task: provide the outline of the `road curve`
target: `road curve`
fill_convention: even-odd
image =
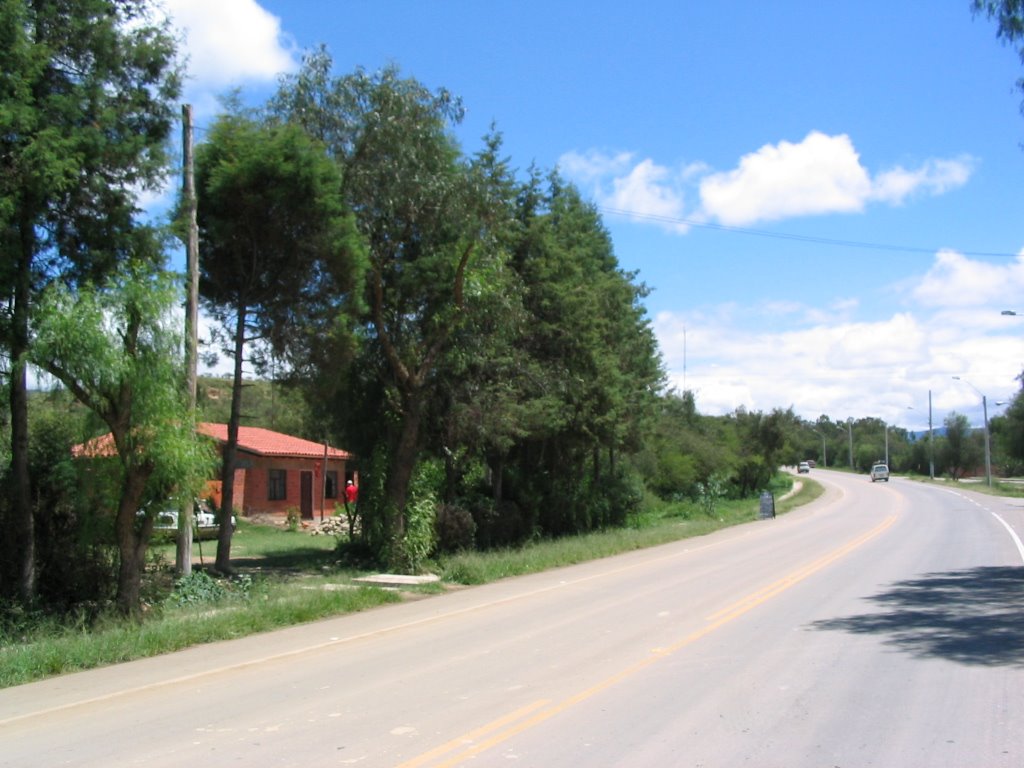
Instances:
[[[1024,763],[1024,616],[1020,610],[1024,573],[1024,507],[1008,500],[900,479],[873,485],[866,477],[814,470],[827,491],[819,500],[788,515],[665,546],[267,634],[0,691],[0,766],[174,766],[202,764],[268,766],[516,766],[901,766],[1010,768]]]

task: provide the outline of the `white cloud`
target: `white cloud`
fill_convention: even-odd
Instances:
[[[873,185],[872,198],[878,200],[894,204],[900,204],[910,195],[919,191],[935,195],[939,195],[966,184],[974,168],[974,160],[967,155],[954,160],[929,160],[918,170],[907,170],[900,167],[878,174]]]
[[[293,40],[282,31],[280,19],[272,15],[253,0],[163,0],[174,25],[184,33],[189,73],[201,90],[215,90],[250,81],[270,81],[283,72],[293,71],[296,67],[296,46]]]
[[[648,159],[635,162],[633,153],[609,154],[597,151],[585,153],[568,152],[559,159],[558,168],[565,176],[589,187],[599,205],[611,210],[624,213],[631,220],[657,224],[671,231],[684,232],[689,228],[683,219],[685,215],[683,184],[695,172],[691,167],[677,173]]]
[[[975,261],[955,252],[946,250],[939,253],[930,269],[912,289],[913,300],[925,306],[942,308],[961,307],[988,307],[993,317],[1002,309],[1014,309],[1024,289],[1024,251],[1012,262],[1004,264]]]
[[[932,304],[915,298],[911,308],[875,319],[864,319],[858,302],[843,300],[821,307],[767,301],[756,305],[726,305],[660,313],[652,321],[673,387],[694,390],[701,413],[724,414],[742,408],[765,411],[792,406],[798,415],[811,420],[824,413],[835,418],[874,416],[895,425],[921,430],[927,423],[929,391],[934,394],[934,423],[939,426],[951,410],[967,414],[974,424],[981,422],[981,391],[988,397],[990,417],[998,411],[996,402],[1008,400],[1018,388],[1015,378],[1022,367],[1024,320],[1001,316],[991,294],[997,288],[1019,296],[1024,280],[1024,255],[1010,265],[992,264],[943,251],[906,291],[912,296],[932,297]],[[781,313],[804,322],[772,323]]]
[[[623,152],[616,154],[607,154],[596,150],[592,150],[584,154],[573,151],[564,154],[559,158],[558,169],[567,176],[581,182],[590,183],[601,183],[606,177],[621,174],[629,168],[633,158],[631,153]]]
[[[612,193],[603,199],[602,204],[616,210],[643,213],[644,218],[661,220],[669,229],[684,231],[688,228],[682,220],[684,213],[684,199],[681,193],[669,184],[670,176],[668,169],[657,165],[648,159],[639,163],[625,176],[614,180]]]
[[[735,170],[706,176],[699,185],[703,209],[710,217],[728,225],[741,226],[759,221],[783,219],[794,216],[838,212],[855,212],[861,210],[871,191],[871,182],[849,138],[844,135],[832,137],[813,131],[799,145],[784,141],[776,145],[765,145],[756,152],[744,156]]]
[[[862,212],[870,202],[899,205],[915,194],[940,195],[965,184],[972,174],[975,162],[968,155],[952,159],[930,159],[914,170],[898,166],[871,176],[847,134],[832,136],[813,130],[800,142],[779,141],[742,156],[733,170],[712,173],[704,163],[693,163],[675,170],[648,158],[638,160],[632,153],[566,153],[559,164],[567,176],[589,187],[599,204],[639,221],[646,221],[684,234],[692,223],[715,221],[728,226],[743,226],[801,216]],[[686,189],[693,189],[700,204],[690,210],[685,210]]]

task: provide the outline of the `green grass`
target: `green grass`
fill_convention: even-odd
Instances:
[[[705,515],[689,503],[659,504],[643,519],[636,521],[632,526],[573,537],[535,542],[520,548],[488,552],[470,552],[446,557],[437,564],[442,581],[471,585],[481,584],[503,578],[546,570],[702,535],[756,519],[759,511],[759,501],[749,500],[725,501],[717,505],[714,516]],[[776,512],[781,515],[822,495],[823,487],[813,480],[804,479],[800,491],[792,497],[776,501]]]
[[[985,494],[1005,497],[1024,498],[1024,483],[1002,480],[994,477],[991,488],[986,482],[984,478],[972,478],[965,480],[953,480],[947,477],[937,477],[933,480],[923,475],[909,474],[906,477],[917,482],[940,485],[951,488],[959,488]]]
[[[203,567],[212,565],[217,542],[207,541],[195,543],[196,577],[189,585],[152,604],[143,620],[131,623],[110,615],[93,622],[10,616],[0,627],[0,687],[13,686],[57,675],[166,653],[204,643],[230,639],[356,611],[403,599],[399,593],[376,588],[351,585],[352,577],[366,573],[337,567],[334,538],[241,522],[232,540],[232,562],[240,576],[232,580],[207,579]],[[712,515],[703,514],[694,504],[651,502],[646,513],[626,527],[580,536],[534,542],[521,548],[449,556],[430,564],[444,582],[471,585],[582,562],[701,535],[758,518],[758,500],[720,502]],[[149,585],[151,592],[165,597],[171,590],[174,549],[170,543],[160,543],[152,549]],[[775,504],[779,514],[817,498],[824,490],[816,481],[804,479],[800,492]],[[416,589],[428,595],[445,589],[436,585]]]

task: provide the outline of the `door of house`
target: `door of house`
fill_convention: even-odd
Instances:
[[[300,478],[300,510],[302,519],[312,520],[313,516],[313,473],[310,471],[302,471]]]

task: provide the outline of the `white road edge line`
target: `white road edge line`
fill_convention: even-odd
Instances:
[[[1014,530],[1000,515],[995,512],[990,510],[990,512],[1007,530],[1015,543],[1023,563],[1024,561],[1024,544]]]
[[[941,489],[947,492],[957,496],[975,504],[980,508],[990,512],[1002,525],[1008,532],[1013,540],[1023,563],[1024,563],[1024,544],[1013,528],[997,513],[989,509],[980,503],[956,491],[949,489]]]

